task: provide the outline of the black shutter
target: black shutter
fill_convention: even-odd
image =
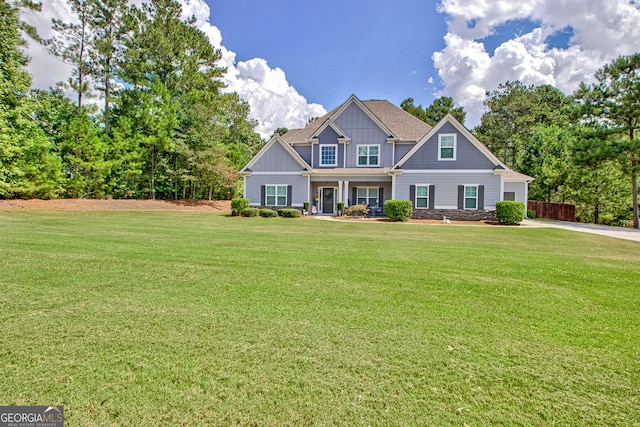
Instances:
[[[379,189],[378,203],[378,207],[383,207],[384,205],[384,190],[381,186]]]
[[[415,185],[410,185],[409,193],[409,197],[412,205],[412,208],[415,208]]]
[[[292,185],[287,185],[287,206],[290,207],[292,206]]]
[[[266,187],[265,185],[261,185],[261,206],[266,206]]]
[[[458,188],[458,209],[464,209],[464,185],[459,185]]]
[[[352,190],[352,200],[350,205],[356,205],[357,203],[357,189],[355,186]]]
[[[484,185],[479,185],[478,188],[478,210],[484,210]]]
[[[428,201],[429,205],[429,209],[435,209],[435,185],[429,185],[429,191],[428,195],[429,197]]]

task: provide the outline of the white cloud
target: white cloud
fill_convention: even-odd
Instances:
[[[432,59],[444,86],[439,95],[452,96],[467,112],[467,125],[472,126],[478,125],[483,109],[484,92],[496,89],[499,83],[509,80],[519,80],[526,84],[552,84],[568,94],[573,92],[581,81],[591,82],[596,70],[620,55],[636,53],[640,37],[640,8],[627,0],[610,0],[606,2],[599,0],[524,0],[517,2],[509,0],[441,0],[438,10],[447,16],[448,32],[445,38],[445,48],[433,54]],[[486,51],[482,39],[493,34],[497,28],[517,20],[529,20],[537,24],[537,28],[526,34],[516,36],[497,47],[492,56]],[[563,49],[550,47],[545,43],[546,38],[569,25],[573,30],[573,35],[569,41],[569,46]]]
[[[259,121],[256,130],[264,138],[269,137],[277,127],[295,128],[304,126],[310,117],[323,115],[327,112],[321,105],[310,103],[289,84],[283,71],[279,68],[271,69],[265,59],[256,58],[236,64],[236,54],[222,46],[222,35],[219,29],[210,23],[210,9],[205,0],[180,0],[183,6],[183,13],[185,17],[194,15],[197,19],[197,25],[208,37],[213,46],[221,50],[222,58],[219,64],[226,67],[228,71],[224,80],[227,85],[227,90],[236,92],[249,103],[251,110],[250,117]],[[71,67],[50,56],[45,48],[32,41],[28,43],[27,52],[31,59],[28,69],[32,75],[34,87],[46,89],[60,81],[67,81],[71,73]],[[23,18],[36,27],[43,38],[50,38],[53,34],[51,27],[51,17],[69,21],[73,18],[65,0],[50,0],[43,3],[42,13],[27,13]],[[140,0],[130,1],[139,5]]]

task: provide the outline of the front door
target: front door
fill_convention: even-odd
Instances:
[[[322,214],[334,214],[334,203],[335,205],[334,194],[335,196],[334,188],[322,188]]]

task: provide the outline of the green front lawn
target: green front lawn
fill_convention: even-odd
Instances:
[[[510,425],[638,425],[640,418],[640,243],[558,230],[320,221],[316,219],[231,218],[204,212],[59,212],[0,210],[0,325],[3,332],[0,347],[0,405],[64,405],[68,426],[247,425],[257,426],[308,425]]]

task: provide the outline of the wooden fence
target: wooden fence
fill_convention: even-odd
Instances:
[[[528,201],[528,209],[535,211],[536,218],[542,218],[566,221],[575,222],[575,206],[567,204],[550,203],[535,201]]]

